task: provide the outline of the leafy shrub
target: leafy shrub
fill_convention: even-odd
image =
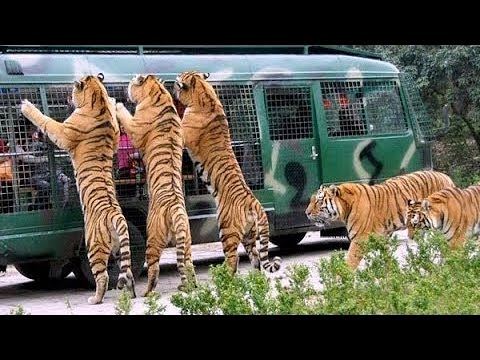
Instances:
[[[283,286],[280,279],[270,280],[265,273],[253,269],[245,275],[233,275],[225,264],[211,267],[209,273],[210,281],[200,285],[189,293],[177,293],[172,296],[172,303],[180,308],[182,314],[476,314],[480,313],[480,245],[474,240],[468,240],[462,249],[451,250],[447,242],[441,235],[432,232],[427,236],[415,235],[416,247],[408,247],[404,263],[400,264],[395,255],[398,245],[397,239],[371,236],[364,246],[365,255],[363,267],[355,272],[351,271],[346,264],[343,252],[335,252],[328,258],[321,258],[318,267],[321,289],[316,289],[312,286],[309,268],[305,265],[294,265],[286,270],[286,279],[289,285]]]

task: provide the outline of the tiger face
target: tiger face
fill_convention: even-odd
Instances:
[[[338,219],[339,214],[338,201],[337,201],[340,195],[340,191],[338,187],[334,185],[328,187],[321,185],[317,193],[311,196],[310,202],[305,212],[309,220],[313,222],[319,227],[323,227],[325,223]]]
[[[413,240],[413,236],[416,229],[425,230],[432,228],[433,222],[429,219],[431,215],[430,212],[431,208],[430,204],[428,200],[418,201],[410,199],[407,203],[406,223],[408,232],[408,237]]]
[[[80,108],[86,106],[88,106],[93,109],[94,108],[104,107],[106,105],[106,101],[110,101],[106,90],[103,84],[104,75],[100,73],[96,76],[90,75],[83,77],[78,81],[74,81],[74,86],[72,92],[72,102],[75,108]]]
[[[205,86],[211,87],[212,86],[205,81],[209,76],[209,73],[191,72],[182,72],[176,79],[173,89],[174,96],[176,100],[180,102],[184,106],[190,106],[194,104],[197,87],[201,82]]]
[[[146,98],[155,94],[159,94],[170,97],[169,93],[164,86],[164,82],[153,75],[150,74],[146,75],[137,75],[133,77],[128,86],[128,97],[132,102],[137,104],[141,102]]]

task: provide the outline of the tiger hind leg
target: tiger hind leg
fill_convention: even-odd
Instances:
[[[158,282],[159,272],[159,262],[163,251],[168,244],[169,240],[168,236],[165,232],[161,232],[157,229],[154,230],[147,226],[148,237],[146,253],[147,271],[148,276],[147,281],[147,289],[143,296],[146,297],[150,292],[155,291]]]
[[[281,268],[281,257],[276,256],[270,261],[268,256],[269,240],[269,236],[270,238],[268,219],[266,213],[261,208],[256,211],[260,214],[260,216],[257,224],[260,241],[260,251],[259,251],[261,267],[267,272],[271,273],[276,272]]]
[[[234,275],[238,269],[239,258],[238,253],[238,246],[240,242],[241,237],[239,233],[235,231],[229,232],[220,230],[220,237],[226,262],[229,267]]]
[[[177,266],[180,276],[181,282],[177,289],[181,291],[186,291],[189,287],[189,281],[191,281],[193,286],[196,287],[197,281],[191,254],[191,235],[188,218],[186,211],[179,210],[182,213],[177,216],[177,220],[174,224],[172,237],[176,237]]]
[[[126,221],[122,214],[112,221],[114,233],[116,233],[116,237],[118,237],[120,248],[120,271],[117,283],[117,288],[121,290],[126,286],[130,292],[132,298],[136,298],[135,286],[135,282],[133,274],[131,268],[131,255],[130,242],[127,222]]]
[[[108,260],[110,253],[110,251],[105,252],[103,248],[102,250],[104,244],[90,244],[88,252],[88,256],[90,264],[90,267],[96,283],[96,291],[95,296],[88,297],[88,304],[94,305],[95,304],[99,304],[103,302],[103,299],[108,287],[109,278],[107,268]]]
[[[260,270],[261,266],[260,265],[260,261],[259,254],[258,250],[256,246],[256,241],[258,234],[256,230],[256,226],[252,226],[252,227],[245,237],[243,238],[242,242],[251,264],[254,268]]]

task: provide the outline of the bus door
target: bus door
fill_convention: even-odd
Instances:
[[[263,120],[262,144],[265,163],[265,186],[273,189],[275,209],[275,217],[274,224],[276,230],[304,227],[311,225],[305,214],[311,194],[318,190],[320,175],[320,157],[315,105],[313,100],[314,84],[310,82],[293,83],[289,82],[277,82],[257,86],[256,96],[264,101],[257,101],[257,115]]]

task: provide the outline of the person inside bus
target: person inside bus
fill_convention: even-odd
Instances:
[[[14,201],[13,186],[13,174],[11,158],[8,155],[9,150],[8,145],[6,141],[0,138],[0,213],[6,213],[13,212]]]
[[[130,140],[124,130],[122,126],[120,126],[120,133],[119,144],[117,152],[118,170],[118,178],[120,179],[143,178],[144,170],[143,164],[139,152],[135,149],[134,149]]]
[[[50,169],[48,165],[48,146],[46,141],[42,132],[34,128],[29,131],[29,141],[22,141],[21,135],[17,142],[15,150],[18,154],[18,160],[23,164],[21,184],[25,186],[32,186],[37,192],[33,202],[29,206],[28,210],[48,209],[52,207],[50,196],[51,189],[50,180],[51,182]],[[56,171],[57,184],[59,192],[63,195],[63,201],[62,206],[65,207],[69,199],[69,191],[71,180],[68,176],[63,173],[62,169],[58,168]]]
[[[130,140],[123,127],[120,124],[120,133],[119,144],[117,152],[118,175],[117,178],[121,180],[124,179],[131,179],[137,182],[144,178],[145,172],[145,168],[140,154],[138,150],[134,149]],[[131,197],[141,193],[140,188],[144,184],[118,184],[117,187],[120,196],[124,196]]]
[[[346,90],[342,87],[338,86],[334,89],[333,98],[325,96],[323,98],[323,106],[326,111],[334,111],[335,107],[338,111],[338,130],[330,132],[329,135],[334,136],[345,136],[362,135],[366,134],[366,125],[363,117],[363,105],[361,93],[357,93],[353,102],[349,99]]]

